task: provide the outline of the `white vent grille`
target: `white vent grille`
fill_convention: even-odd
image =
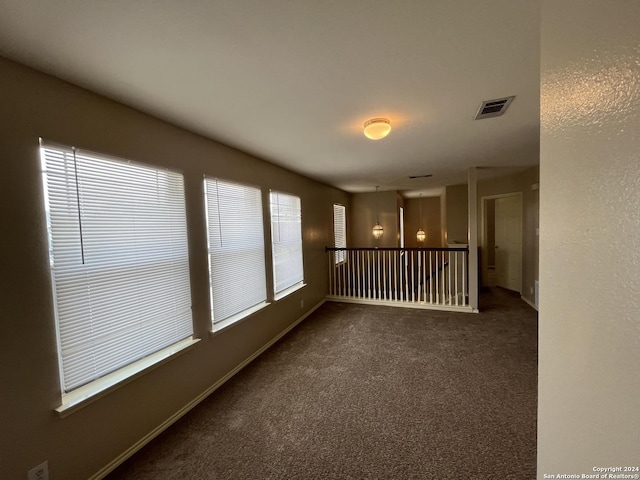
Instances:
[[[504,114],[507,108],[516,96],[505,97],[505,98],[490,100],[483,101],[475,117],[476,120],[487,118],[495,117]]]

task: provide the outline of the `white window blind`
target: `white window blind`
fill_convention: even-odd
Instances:
[[[210,291],[212,318],[214,324],[239,314],[266,301],[266,280],[262,202],[260,189],[215,179],[205,178],[205,187],[207,214],[209,258]]]
[[[334,224],[334,246],[337,248],[346,248],[346,211],[345,206],[337,204],[333,204]],[[335,251],[335,262],[338,263],[344,262],[346,257],[346,251]]]
[[[301,219],[301,202],[299,197],[277,192],[270,192],[270,199],[273,265],[274,271],[274,289],[276,295],[293,286],[303,281],[304,276],[302,246]]]
[[[181,174],[139,164],[107,158],[72,148],[42,143],[41,154],[46,204],[60,365],[63,389],[68,392],[191,336],[193,332],[191,310],[186,221],[183,179]]]

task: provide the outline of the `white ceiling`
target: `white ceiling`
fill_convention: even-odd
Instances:
[[[443,185],[464,182],[468,166],[509,167],[490,171],[507,171],[539,163],[539,2],[535,0],[173,0],[0,0],[0,54],[124,103],[165,120],[350,192],[395,189],[408,195],[437,194]],[[473,121],[481,101],[511,95],[517,96],[504,116]],[[393,128],[388,138],[374,142],[363,137],[362,127],[367,118],[389,117]],[[431,179],[409,180],[408,175],[434,174]]]

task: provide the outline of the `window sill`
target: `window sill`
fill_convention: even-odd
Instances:
[[[293,293],[305,287],[306,287],[307,284],[302,281],[274,295],[274,300],[276,301],[280,300]]]
[[[200,340],[190,337],[174,344],[90,383],[62,395],[62,405],[55,409],[59,416],[64,418],[87,405],[126,384],[141,375],[165,363],[193,347]]]
[[[220,333],[233,325],[235,325],[254,315],[254,314],[268,306],[270,303],[265,301],[228,318],[217,323],[214,323],[211,333],[212,337]]]

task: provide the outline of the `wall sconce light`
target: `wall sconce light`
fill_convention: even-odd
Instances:
[[[424,230],[423,231],[421,227],[420,226],[416,234],[417,241],[421,243],[425,241],[426,239],[426,234]],[[421,211],[422,203],[422,199],[421,201],[422,194],[420,194],[419,213],[419,221],[421,224],[422,220],[422,215]]]
[[[389,120],[384,118],[375,118],[367,121],[364,125],[364,135],[368,138],[374,140],[378,140],[384,138],[390,133],[391,127]]]

